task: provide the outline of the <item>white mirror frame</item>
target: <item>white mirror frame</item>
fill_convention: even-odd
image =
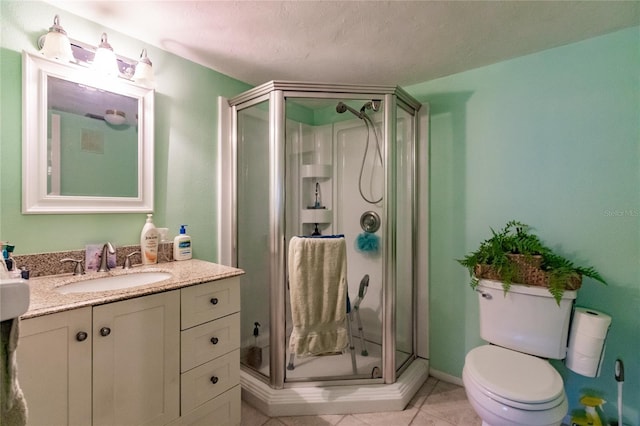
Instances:
[[[153,212],[154,188],[154,90],[140,86],[121,78],[110,79],[95,75],[89,68],[47,59],[40,55],[23,52],[23,132],[22,155],[22,214],[110,213]],[[50,76],[90,86],[138,99],[138,197],[129,197],[70,196],[51,195],[47,192],[47,81]]]

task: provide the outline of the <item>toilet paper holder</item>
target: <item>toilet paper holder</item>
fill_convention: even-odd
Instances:
[[[569,342],[565,364],[570,370],[587,377],[596,377],[599,375],[604,355],[606,339],[611,322],[611,317],[603,313],[588,308],[579,307],[575,308],[570,333]]]

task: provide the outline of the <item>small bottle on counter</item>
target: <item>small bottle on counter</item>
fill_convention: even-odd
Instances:
[[[187,260],[192,258],[192,253],[191,238],[188,234],[187,236],[185,227],[188,225],[180,225],[179,235],[174,238],[173,247],[173,254],[174,260]]]
[[[147,214],[146,222],[142,229],[140,240],[140,244],[142,263],[145,264],[156,264],[157,262],[158,245],[159,241],[159,235],[158,231],[153,223],[152,214]]]

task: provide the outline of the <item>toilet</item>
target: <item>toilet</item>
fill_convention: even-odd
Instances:
[[[500,282],[481,279],[476,289],[479,297],[479,314],[480,336],[489,343],[472,349],[466,356],[462,376],[468,400],[482,421],[483,426],[499,426],[516,425],[555,426],[560,425],[568,411],[568,405],[561,376],[546,359],[565,359],[568,333],[573,303],[576,297],[576,291],[565,291],[559,306],[546,287],[515,285],[505,294]]]

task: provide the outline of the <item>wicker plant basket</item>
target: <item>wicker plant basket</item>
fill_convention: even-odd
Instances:
[[[542,256],[528,256],[513,254],[507,256],[511,259],[510,260],[516,267],[516,271],[512,281],[514,283],[536,286],[549,287],[550,279],[550,273],[540,269],[542,262]],[[491,265],[481,264],[474,267],[474,275],[479,279],[486,279],[502,281],[501,274]],[[569,278],[565,286],[565,290],[576,290],[581,287],[582,279],[581,275],[577,274]]]

